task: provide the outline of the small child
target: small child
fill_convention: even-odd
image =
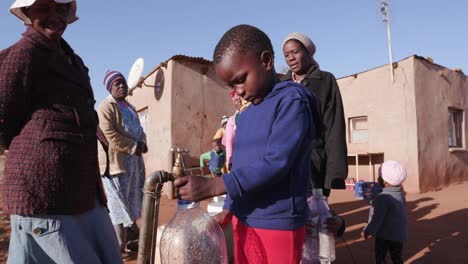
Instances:
[[[284,263],[289,264],[300,263],[302,248],[305,236],[305,223],[308,215],[307,196],[311,171],[310,160],[312,141],[317,135],[310,106],[317,103],[317,99],[301,85],[293,82],[280,82],[274,68],[274,52],[270,40],[266,34],[257,28],[249,25],[239,25],[227,31],[218,43],[214,52],[214,64],[217,77],[244,99],[251,103],[238,118],[234,147],[233,166],[231,172],[213,179],[194,176],[181,177],[174,182],[182,199],[196,201],[227,193],[224,210],[214,218],[224,225],[232,218],[234,241],[234,256],[236,263]]]
[[[226,125],[228,121],[229,117],[225,115],[223,115],[221,121],[221,126],[216,132],[213,138],[214,139],[220,138],[222,139],[224,137],[226,129]]]
[[[370,212],[368,225],[364,228],[363,235],[365,239],[372,236],[375,237],[375,258],[377,264],[384,263],[387,252],[389,252],[393,263],[403,263],[402,255],[403,243],[408,238],[407,223],[405,208],[405,195],[401,185],[405,180],[407,176],[406,172],[402,165],[395,161],[385,161],[379,169],[379,184],[383,187],[383,191],[372,201],[372,206]]]
[[[217,138],[212,141],[212,145],[213,149],[210,152],[210,154],[209,169],[213,177],[213,178],[222,176],[222,170],[225,164],[226,160],[226,153],[224,147],[221,142],[221,138]]]

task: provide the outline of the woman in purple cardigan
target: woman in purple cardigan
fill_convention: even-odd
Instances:
[[[94,108],[94,99],[87,68],[62,37],[67,25],[76,21],[76,2],[72,0],[46,0],[26,1],[16,0],[10,9],[13,14],[22,20],[27,27],[26,31],[18,42],[0,52],[0,146],[8,150],[5,166],[2,193],[4,211],[11,216],[11,234],[8,263],[122,263],[116,237],[105,206],[105,200],[98,166],[97,151],[98,118]]]

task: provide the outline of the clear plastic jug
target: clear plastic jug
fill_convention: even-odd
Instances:
[[[223,231],[219,225],[204,209],[200,208],[199,203],[196,203],[180,200],[179,199],[177,212],[166,226],[161,237],[160,246],[161,264],[227,264],[228,262],[225,237]]]
[[[330,263],[335,260],[335,241],[334,234],[329,232],[325,227],[325,222],[327,218],[331,216],[330,210],[327,203],[326,199],[323,195],[321,189],[313,189],[313,196],[308,199],[309,209],[309,217],[306,224],[306,237],[304,242],[302,258],[301,264]]]

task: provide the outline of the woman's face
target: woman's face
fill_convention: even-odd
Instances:
[[[60,40],[67,27],[67,18],[68,18],[71,6],[70,4],[63,4],[57,3],[53,0],[36,0],[33,5],[23,10],[24,13],[30,18],[32,22],[32,26],[39,32],[46,37],[51,40]]]
[[[124,78],[121,78],[113,82],[111,90],[111,93],[114,98],[118,100],[123,100],[127,97],[128,93],[128,87],[126,82]]]
[[[312,64],[312,59],[308,52],[302,44],[296,40],[292,39],[287,41],[283,47],[283,53],[287,64],[291,71],[298,75],[302,75],[307,73]]]

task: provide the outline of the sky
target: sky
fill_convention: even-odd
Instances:
[[[214,47],[225,31],[238,24],[248,24],[256,26],[269,35],[275,50],[275,65],[278,72],[286,67],[281,48],[282,41],[289,32],[301,32],[307,34],[315,43],[317,47],[315,58],[323,69],[331,72],[339,78],[389,63],[386,26],[380,12],[380,0],[302,0],[298,1],[256,0],[202,0],[198,1],[182,0],[119,0],[113,1],[79,0],[77,15],[81,18],[67,28],[64,38],[83,59],[88,68],[97,103],[108,95],[102,83],[106,70],[120,70],[126,77],[135,59],[142,57],[145,61],[144,76],[160,63],[177,54],[203,58],[211,60]],[[433,58],[435,63],[451,68],[460,68],[468,74],[468,19],[465,14],[468,9],[468,0],[389,0],[390,24],[394,62],[415,54]],[[26,28],[21,21],[8,12],[13,0],[0,0],[0,50],[4,49],[17,42]]]

